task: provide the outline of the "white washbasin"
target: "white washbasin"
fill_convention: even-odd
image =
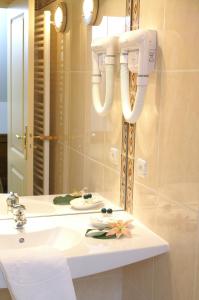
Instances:
[[[56,227],[44,230],[40,230],[30,231],[24,227],[24,230],[20,232],[21,231],[13,229],[8,233],[0,233],[0,251],[10,249],[17,249],[35,247],[49,246],[61,250],[66,250],[71,248],[80,243],[81,239],[81,234],[76,231],[70,228],[59,226],[61,227]]]

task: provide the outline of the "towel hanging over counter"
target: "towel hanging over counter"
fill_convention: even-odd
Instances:
[[[66,258],[62,252],[53,248],[47,247],[37,247],[35,248],[27,248],[5,251],[0,252],[0,266],[6,281],[9,290],[13,300],[76,300],[74,288],[70,272]]]

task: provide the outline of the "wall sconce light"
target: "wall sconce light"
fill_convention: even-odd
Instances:
[[[54,18],[54,22],[55,28],[57,32],[64,32],[66,28],[67,20],[67,12],[66,3],[64,2],[60,2],[57,6],[56,10],[55,11]]]
[[[82,9],[83,15],[82,14],[84,22],[87,25],[94,25],[95,22],[97,17],[98,10],[99,4],[99,0],[84,0],[83,3]]]

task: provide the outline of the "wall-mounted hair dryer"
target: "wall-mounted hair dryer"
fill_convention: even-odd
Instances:
[[[120,61],[121,66],[120,69],[121,91],[122,108],[124,117],[127,122],[134,123],[137,121],[142,111],[146,89],[147,87],[149,74],[153,71],[155,66],[156,50],[156,31],[152,30],[134,30],[136,31],[125,32],[124,34],[120,35],[119,42],[121,50]],[[129,70],[133,73],[137,73],[137,89],[133,111],[131,108],[129,93]]]
[[[97,113],[103,116],[107,114],[111,107],[113,99],[114,81],[114,72],[115,58],[117,49],[118,41],[118,37],[111,36],[113,37],[102,38],[104,39],[98,39],[92,42],[91,46],[92,50],[92,94],[93,104]],[[106,87],[104,104],[102,104],[100,97],[100,85],[102,77],[101,69],[103,64],[105,65],[105,83]]]

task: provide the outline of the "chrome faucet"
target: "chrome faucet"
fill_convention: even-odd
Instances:
[[[10,192],[10,193],[7,199],[6,199],[8,211],[12,211],[13,210],[13,206],[19,204],[19,199],[18,195],[13,192]]]
[[[27,220],[25,214],[25,209],[26,209],[24,205],[20,204],[17,204],[13,206],[13,212],[12,210],[13,214],[14,220],[16,224],[16,228],[21,229],[19,228],[23,228],[23,227],[27,222]]]

